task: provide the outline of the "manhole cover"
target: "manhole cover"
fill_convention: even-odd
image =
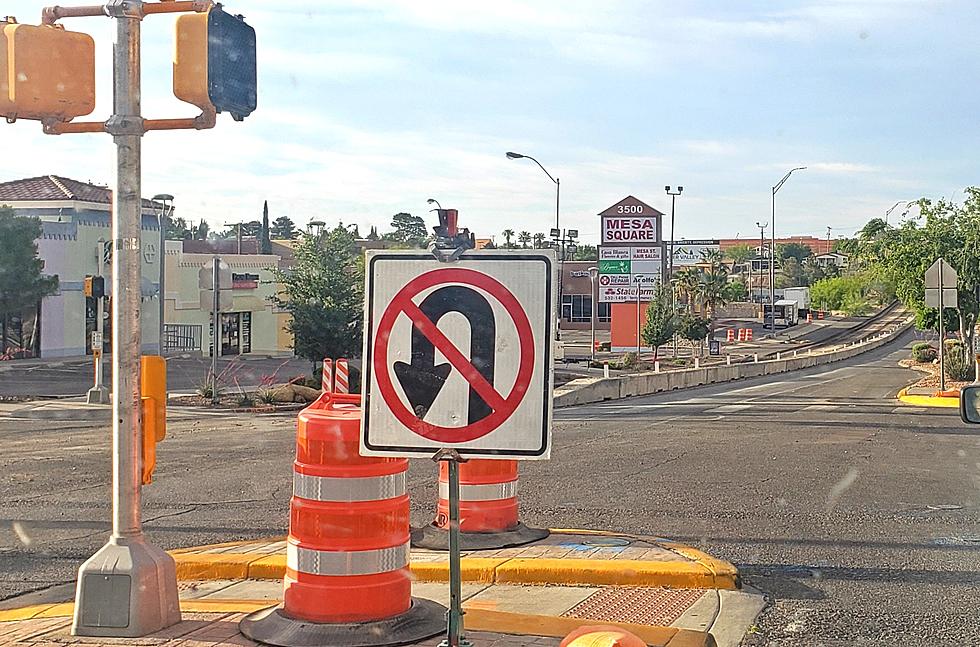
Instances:
[[[624,538],[608,537],[599,537],[593,538],[586,539],[581,542],[583,545],[600,547],[613,546],[629,546],[632,542],[629,540]]]
[[[669,626],[705,594],[706,590],[648,588],[644,587],[625,589],[605,589],[598,591],[567,611],[561,616],[605,622],[617,622],[664,626]]]

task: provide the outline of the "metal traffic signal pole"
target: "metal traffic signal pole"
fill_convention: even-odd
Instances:
[[[108,543],[79,568],[72,630],[73,635],[130,637],[143,636],[181,621],[174,560],[161,549],[147,542],[141,530],[141,442],[142,438],[140,376],[141,330],[140,326],[141,286],[141,138],[144,131],[141,115],[140,86],[140,30],[144,4],[138,0],[111,0],[104,9],[116,22],[117,38],[114,50],[114,110],[105,128],[113,136],[117,151],[117,171],[112,218],[113,255],[112,296],[112,381],[113,401],[112,450],[113,498],[112,533]]]
[[[221,351],[219,344],[222,335],[220,309],[220,259],[217,255],[213,258],[212,281],[213,292],[212,313],[212,342],[211,365],[211,406],[216,406],[219,400],[218,383],[218,357]]]

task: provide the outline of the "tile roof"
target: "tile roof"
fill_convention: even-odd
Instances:
[[[107,204],[111,203],[112,190],[107,187],[79,181],[55,175],[48,175],[0,183],[0,204],[4,201],[63,201],[67,200],[85,202]],[[142,202],[144,208],[154,209],[158,206],[155,202],[144,198]]]

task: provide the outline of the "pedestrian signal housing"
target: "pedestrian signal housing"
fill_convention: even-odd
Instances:
[[[254,29],[245,23],[241,16],[232,16],[216,5],[207,12],[180,16],[176,24],[176,41],[173,68],[173,85],[175,97],[207,111],[229,112],[236,121],[241,121],[256,109],[257,100],[256,36]]]
[[[105,282],[104,277],[98,276],[85,276],[83,285],[84,291],[84,296],[98,299],[105,297]]]
[[[144,355],[141,359],[141,402],[143,407],[142,416],[142,460],[141,481],[145,486],[151,483],[156,464],[156,444],[165,438],[166,428],[167,389],[166,384],[166,361],[162,356]]]
[[[87,34],[68,31],[57,25],[34,26],[18,24],[8,17],[0,22],[0,114],[8,120],[21,119],[65,121],[92,113],[95,107],[95,41]]]

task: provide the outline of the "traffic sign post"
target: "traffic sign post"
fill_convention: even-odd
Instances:
[[[467,647],[470,643],[464,638],[460,566],[460,491],[459,464],[470,458],[548,459],[550,452],[553,375],[553,326],[556,319],[556,261],[554,250],[463,252],[469,246],[451,238],[454,231],[438,238],[431,255],[414,252],[367,252],[365,290],[364,392],[360,442],[360,454],[405,457],[431,455],[436,462],[448,461],[450,601],[444,647]]]
[[[938,319],[940,374],[940,391],[945,391],[945,339],[944,312],[946,307],[958,308],[958,295],[957,291],[958,275],[955,269],[943,258],[939,258],[925,271],[925,306],[938,308]]]

